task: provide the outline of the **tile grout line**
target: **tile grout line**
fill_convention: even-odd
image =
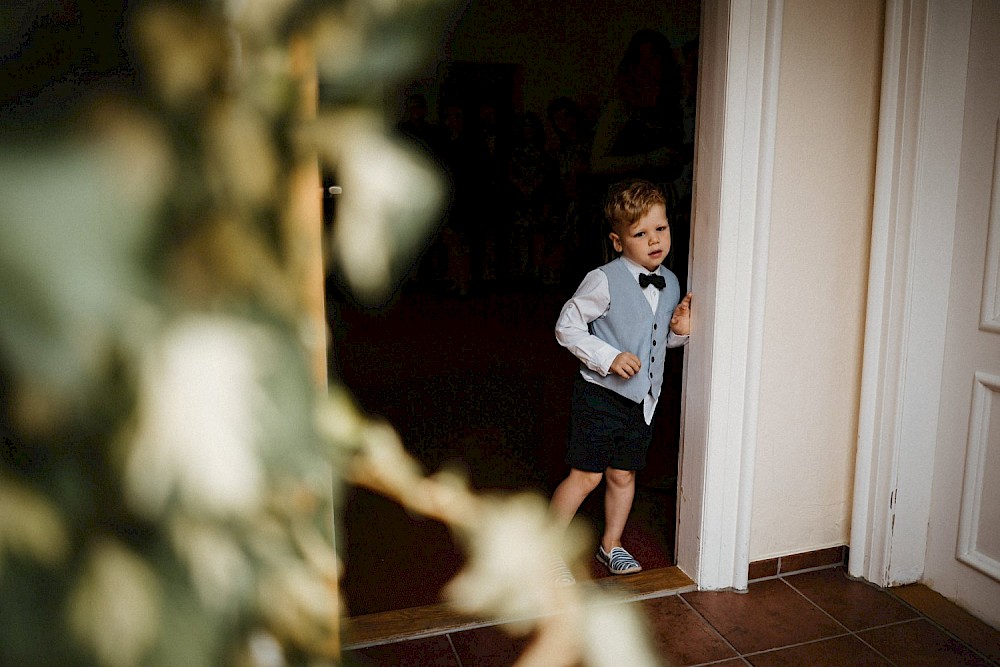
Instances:
[[[677,594],[678,598],[699,618],[710,628],[712,632],[723,641],[726,646],[733,650],[737,657],[742,658],[744,654],[736,648],[728,639],[721,634],[714,624],[709,621],[705,616],[688,601],[683,596],[683,594]]]
[[[740,651],[719,632],[712,623],[680,595],[678,595],[688,607],[704,621],[731,649],[737,653],[737,657],[743,659],[746,663],[746,657],[811,644],[830,639],[853,635],[852,631],[838,621],[790,584],[782,579],[783,582],[821,612],[827,616],[843,629],[842,633],[807,641],[788,644],[758,651],[744,652]],[[710,665],[715,663],[699,663],[705,665]],[[890,664],[895,667],[895,663],[890,660]],[[774,578],[781,578],[781,574]]]
[[[833,621],[839,626],[844,629],[845,633],[853,634],[850,628],[840,621],[824,609],[807,595],[801,591],[783,577],[778,577],[784,584],[823,614]]]
[[[930,618],[920,610],[893,594],[889,590],[874,586],[863,580],[858,580],[880,592],[889,594],[892,598],[902,603],[918,616],[917,617],[863,628],[858,630],[854,630],[847,628],[835,618],[823,609],[815,602],[789,582],[784,582],[824,613],[843,627],[858,640],[892,665],[896,665],[896,662],[881,652],[863,637],[859,633],[911,623],[916,621],[923,620],[936,627],[949,637],[970,650],[976,655],[985,659],[987,663],[996,664],[970,644],[959,637]]]
[[[895,593],[891,588],[883,588],[870,583],[859,577],[852,577],[845,572],[850,581],[857,581],[870,586],[888,595],[893,599],[909,609],[919,617],[915,619],[910,619],[894,623],[890,623],[865,629],[865,631],[900,624],[911,621],[923,619],[949,637],[985,660],[988,664],[1000,667],[1000,663],[998,663],[982,652],[976,647],[959,636],[954,632],[932,618],[920,609]]]
[[[868,641],[860,635],[860,631],[852,633],[856,638],[865,645],[867,646],[877,654],[887,660],[891,665],[897,665],[896,661],[890,658],[884,654]],[[906,624],[921,620],[920,618],[914,618],[881,625],[864,629],[867,631]]]
[[[795,648],[815,644],[833,639],[851,636],[852,634],[849,630],[843,633],[800,642],[793,643],[762,650],[749,652],[740,655],[743,657],[759,656],[764,654],[776,652],[791,648]],[[890,664],[895,664],[890,661]]]
[[[457,667],[463,667],[463,664],[455,646],[450,632],[445,635],[447,639],[453,655],[456,661]]]
[[[857,632],[842,623],[789,581],[782,579],[784,583],[801,596],[816,608],[846,630],[849,635],[853,637],[872,650],[877,655],[885,660],[894,667],[898,667],[895,661],[882,653],[868,642],[863,639]],[[883,627],[896,624],[892,623],[878,627]],[[867,631],[873,628],[866,628]]]
[[[845,636],[852,633],[849,629],[820,608],[821,612],[827,615],[846,632],[830,637],[777,647],[761,651],[745,653],[737,649],[728,639],[723,636],[713,624],[684,598],[682,593],[677,593],[677,595],[687,607],[691,609],[720,639],[736,653],[736,658],[747,664],[750,664],[745,656],[759,654],[791,647],[803,645],[837,637]],[[778,573],[748,581],[748,585],[752,583],[780,579],[797,593],[803,597],[812,605],[818,607],[814,602],[805,596],[793,586],[783,579],[786,575],[807,573],[842,567],[843,563],[828,565],[822,565],[811,568],[806,568],[787,573],[780,573],[780,557],[777,565]],[[734,658],[724,658],[723,660],[706,663],[701,663],[691,667],[701,667],[724,662]]]
[[[749,665],[748,661],[741,655],[734,657],[725,658],[708,662],[691,665],[686,665],[682,667],[711,667],[714,665],[718,665],[726,663],[733,660],[738,660],[745,665]]]
[[[906,600],[891,592],[891,589],[879,589],[885,591],[894,599],[907,607],[921,618],[929,623],[960,644],[970,649],[973,653],[982,658],[990,665],[998,665],[998,663],[963,639],[955,633],[932,618],[914,605],[910,603]]]
[[[893,593],[888,589],[881,588],[864,580],[849,577],[849,581],[857,581],[876,590],[887,594],[911,610],[918,617],[869,627],[856,631],[848,628],[838,621],[802,592],[797,589],[792,583],[785,581],[785,583],[825,614],[846,629],[860,641],[886,660],[891,664],[896,665],[894,661],[886,656],[860,636],[860,632],[864,632],[908,623],[919,620],[924,620],[940,630],[949,637],[956,641],[990,664],[997,664],[987,656],[947,628],[936,622],[919,609]],[[797,570],[794,574],[801,574]]]
[[[778,579],[788,576],[803,574],[844,567],[844,563],[837,563],[835,564],[823,565],[807,568],[800,569],[788,572],[782,572],[772,575],[768,575],[749,580],[747,584]]]

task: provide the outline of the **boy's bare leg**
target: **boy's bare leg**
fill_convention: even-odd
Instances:
[[[609,553],[612,548],[622,546],[621,539],[632,505],[635,493],[635,472],[609,468],[605,472],[605,528],[601,543],[605,551]]]
[[[582,503],[591,492],[600,484],[603,474],[583,471],[576,469],[571,469],[569,474],[559,485],[554,492],[550,501],[550,509],[558,522],[565,527],[569,525]]]

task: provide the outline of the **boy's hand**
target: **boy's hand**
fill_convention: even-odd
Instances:
[[[677,335],[690,335],[690,310],[692,294],[689,291],[674,310],[670,323],[670,328],[673,333]]]
[[[609,371],[614,373],[625,379],[629,379],[639,371],[641,367],[641,362],[637,356],[629,352],[621,352],[616,356],[611,365]]]

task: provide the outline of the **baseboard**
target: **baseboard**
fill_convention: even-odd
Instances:
[[[848,551],[848,546],[837,546],[774,558],[750,562],[748,580],[752,581],[771,578],[796,572],[840,566],[847,563]]]

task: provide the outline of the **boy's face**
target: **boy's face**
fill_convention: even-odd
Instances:
[[[670,249],[670,233],[664,205],[655,203],[648,212],[629,227],[623,236],[611,231],[610,236],[616,251],[621,252],[623,256],[653,273],[666,257]]]

